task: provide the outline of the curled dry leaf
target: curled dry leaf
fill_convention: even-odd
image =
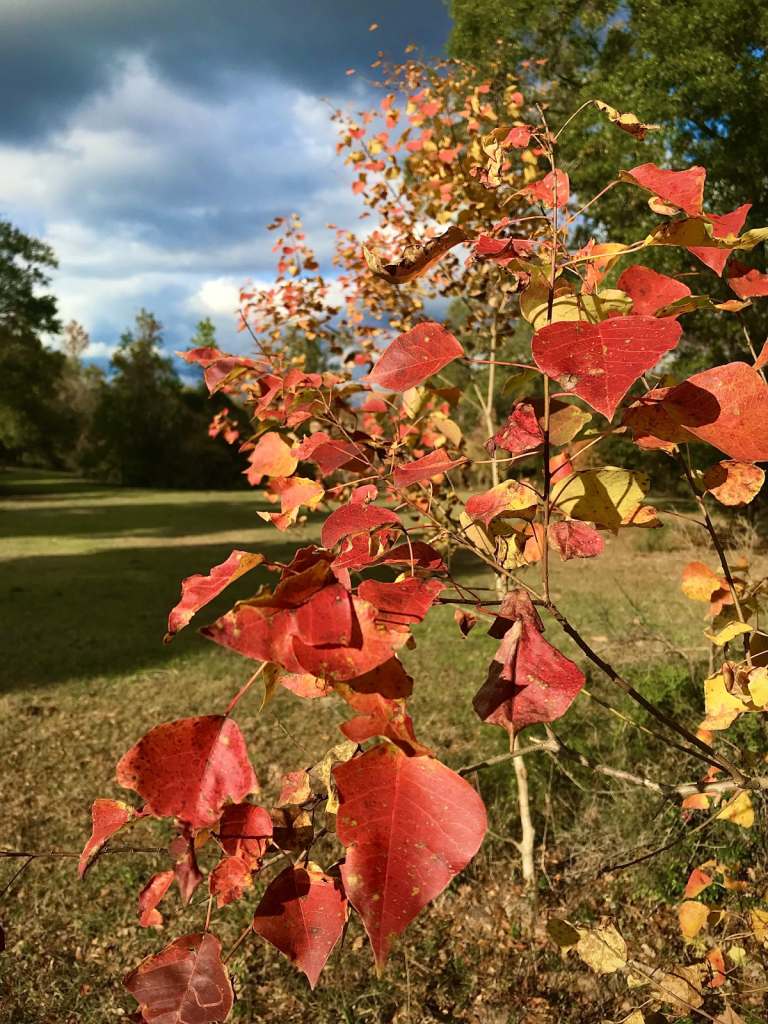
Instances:
[[[338,839],[348,848],[341,872],[347,896],[362,918],[372,946],[378,972],[382,971],[392,944],[414,917],[452,881],[478,851],[486,830],[485,806],[472,785],[441,763],[429,757],[409,757],[391,743],[382,743],[333,770],[342,802],[337,821]]]
[[[676,965],[668,972],[660,977],[657,982],[659,998],[670,1007],[673,1016],[688,1016],[691,1011],[702,1005],[703,999],[701,992],[702,982],[702,964],[689,967]]]
[[[123,756],[117,767],[117,780],[123,788],[134,790],[146,801],[146,811],[156,817],[169,816],[183,821],[191,828],[204,827],[217,821],[228,798],[239,804],[248,794],[258,791],[258,781],[248,758],[244,740],[237,724],[231,719],[221,715],[211,715],[174,721],[154,728]]]
[[[457,608],[454,613],[454,620],[458,625],[463,637],[466,638],[469,633],[479,621],[478,616],[461,608]]]
[[[489,636],[503,640],[490,666],[487,679],[473,699],[473,707],[482,721],[502,727],[512,737],[525,727],[542,722],[551,722],[563,715],[584,685],[585,677],[578,667],[543,638],[544,626],[527,593],[519,589],[505,595],[497,618],[489,631]]]
[[[713,634],[705,631],[705,634],[710,641],[718,646],[724,646],[741,634],[752,632],[754,627],[744,623],[734,621],[725,626],[719,633]]]
[[[363,251],[368,268],[374,276],[382,279],[393,285],[401,285],[412,281],[423,275],[454,247],[466,241],[467,236],[463,230],[456,226],[451,226],[445,233],[424,243],[407,246],[399,260],[385,262],[377,255],[364,246]]]
[[[599,100],[595,100],[595,106],[607,115],[612,123],[640,141],[644,140],[647,132],[653,130],[660,130],[660,125],[643,123],[632,113],[621,113],[614,108]]]
[[[627,948],[624,939],[613,924],[609,923],[589,931],[579,939],[576,948],[579,957],[596,973],[600,975],[613,973],[626,965],[627,959]]]
[[[228,973],[221,961],[221,944],[212,935],[196,933],[178,938],[158,954],[149,956],[125,976],[122,983],[139,1003],[139,1009],[146,1024],[224,1024],[231,1010],[233,1003],[233,992]]]
[[[451,361],[464,355],[464,350],[455,337],[438,324],[429,322],[419,324],[393,341],[385,350],[371,372],[361,380],[391,391],[402,392],[421,384],[431,375],[440,371]]]
[[[271,882],[257,908],[253,920],[253,930],[281,952],[306,975],[313,989],[335,944],[341,936],[346,918],[346,898],[339,880],[325,875],[315,864],[304,867],[288,867]]]
[[[753,464],[727,460],[710,467],[703,476],[704,487],[722,504],[729,507],[740,508],[751,502],[762,488],[765,478],[765,471]]]

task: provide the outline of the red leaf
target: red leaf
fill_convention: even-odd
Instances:
[[[311,647],[298,635],[293,637],[293,648],[297,659],[305,670],[320,678],[333,682],[351,679],[366,673],[387,661],[404,645],[410,635],[407,627],[392,626],[381,621],[378,610],[371,604],[358,597],[352,597],[355,617],[350,645]]]
[[[757,270],[742,263],[734,258],[728,263],[727,274],[728,282],[733,291],[743,300],[753,297],[764,296],[768,295],[768,274],[762,274]]]
[[[138,1002],[146,1024],[219,1024],[227,1019],[233,1004],[233,994],[228,972],[221,961],[221,944],[212,935],[198,933],[180,937],[158,954],[149,956],[125,976],[123,984]]]
[[[322,485],[316,481],[306,478],[293,476],[289,478],[281,477],[276,477],[271,480],[270,488],[280,496],[282,514],[286,515],[303,505],[307,505],[313,511],[318,502],[322,499],[324,492]]]
[[[387,526],[396,526],[402,528],[402,523],[399,516],[395,512],[376,506],[355,503],[339,507],[330,514],[323,525],[321,535],[321,540],[324,547],[329,549],[333,547],[343,538],[356,533],[366,533],[378,527]]]
[[[189,623],[195,613],[220,593],[233,581],[264,562],[264,555],[234,550],[224,563],[213,567],[208,576],[197,574],[182,580],[182,600],[173,608],[169,616],[168,629],[164,642],[168,643],[177,632]]]
[[[548,528],[547,535],[549,546],[560,554],[562,561],[566,561],[574,557],[583,558],[595,557],[601,554],[604,548],[604,541],[599,532],[583,522],[562,520],[551,524]]]
[[[474,521],[478,520],[488,527],[494,518],[501,516],[532,520],[536,512],[538,499],[536,493],[532,488],[514,480],[509,479],[485,492],[473,495],[467,500],[465,508],[468,516]]]
[[[298,464],[298,458],[292,451],[290,446],[277,431],[271,431],[261,436],[248,458],[250,465],[248,473],[248,483],[256,487],[261,481],[263,476],[274,477],[290,477],[296,469]]]
[[[700,870],[696,868],[690,874],[686,887],[684,895],[685,899],[694,899],[709,886],[712,884],[713,878]]]
[[[430,479],[434,476],[468,462],[465,456],[453,461],[445,451],[441,448],[411,463],[407,463],[396,467],[393,476],[394,487],[400,489]]]
[[[469,261],[486,262],[493,262],[505,267],[513,260],[518,259],[530,259],[534,252],[534,247],[525,240],[513,238],[493,238],[482,233],[474,244],[473,251]]]
[[[239,804],[247,794],[258,791],[258,781],[248,758],[242,734],[233,720],[220,715],[210,715],[166,723],[151,730],[120,760],[117,769],[117,781],[124,788],[134,790],[146,800],[146,811],[156,817],[171,816],[179,819],[192,828],[208,826],[217,821],[227,798]]]
[[[474,710],[483,721],[500,726],[513,736],[527,726],[544,722],[551,722],[563,715],[584,685],[585,677],[575,664],[566,658],[542,637],[543,625],[526,591],[518,590],[506,596],[499,611],[499,617],[489,631],[489,635],[504,638],[489,668],[488,678],[473,699]]]
[[[252,887],[252,877],[251,872],[245,862],[238,857],[225,857],[214,867],[209,876],[209,893],[217,895],[217,907],[220,908],[242,897],[246,889]]]
[[[253,921],[253,930],[290,959],[308,978],[311,988],[314,988],[335,944],[341,936],[346,917],[346,898],[339,881],[314,868],[288,867],[271,882],[256,910]]]
[[[200,347],[184,352],[175,353],[191,364],[199,364],[205,367],[223,358],[226,358],[226,354],[221,352],[214,347]]]
[[[441,555],[430,545],[420,541],[415,541],[410,544],[401,544],[387,552],[376,560],[377,565],[401,564],[434,572],[446,570],[445,563]]]
[[[758,462],[768,460],[768,388],[753,368],[740,361],[702,371],[672,389],[663,400],[664,408],[695,437],[711,444],[737,461],[746,462]]]
[[[371,603],[378,611],[377,620],[396,626],[406,626],[423,620],[427,612],[441,592],[445,589],[445,584],[438,580],[410,576],[397,582],[391,583],[368,580],[361,583],[358,588],[359,597]]]
[[[617,288],[625,292],[633,301],[632,315],[652,315],[658,310],[681,298],[691,295],[691,290],[684,283],[640,265],[634,265],[624,270],[617,282]]]
[[[461,608],[457,608],[454,613],[454,620],[459,627],[463,637],[466,638],[469,633],[479,620],[478,616]]]
[[[515,455],[528,451],[533,451],[543,444],[544,438],[534,407],[529,402],[521,402],[514,409],[501,430],[485,443],[484,447],[492,456],[496,448],[500,448]]]
[[[180,891],[183,906],[186,907],[189,903],[194,891],[204,878],[197,863],[193,836],[186,830],[169,845],[168,850],[177,862],[174,871],[174,876]]]
[[[174,870],[155,873],[139,894],[139,923],[141,927],[160,926],[163,922],[162,915],[155,909],[167,891],[174,879]]]
[[[533,129],[527,125],[517,126],[512,128],[507,136],[502,143],[503,147],[511,146],[515,148],[524,148],[528,145]]]
[[[394,700],[402,700],[411,695],[413,688],[413,680],[405,671],[399,659],[393,657],[369,672],[351,679],[336,686],[347,686],[360,695],[378,694],[387,699]]]
[[[663,400],[672,389],[664,388],[649,391],[627,408],[622,417],[622,424],[630,426],[634,432],[634,440],[642,447],[667,447],[695,439],[663,405]],[[658,445],[648,443],[648,438],[657,438],[664,444]]]
[[[238,857],[253,871],[258,870],[273,833],[272,821],[264,808],[250,803],[228,804],[224,809],[218,828],[218,838],[225,853],[230,857]]]
[[[78,873],[82,879],[109,839],[131,825],[142,816],[144,812],[138,812],[132,807],[120,801],[99,798],[92,804],[92,834],[81,855],[78,866]]]
[[[468,864],[481,845],[486,829],[486,811],[474,787],[441,763],[428,757],[409,757],[392,744],[383,743],[333,769],[341,801],[336,827],[339,840],[348,848],[341,872],[348,898],[362,918],[373,949],[378,971],[382,970],[393,942],[413,919]]]
[[[703,192],[707,171],[702,167],[694,166],[685,171],[662,170],[651,162],[632,169],[628,172],[621,172],[621,179],[632,181],[668,204],[682,210],[690,217],[702,217]]]
[[[683,330],[676,320],[641,316],[611,318],[596,325],[585,322],[557,322],[540,329],[534,336],[532,346],[533,357],[540,369],[610,419],[619,403],[634,382],[647,370],[651,369],[664,354],[676,346]]]
[[[546,208],[553,208],[555,204],[555,177],[551,171],[545,178],[527,186],[525,190],[526,197],[532,203],[540,200]],[[556,189],[557,193],[556,200],[558,208],[566,206],[569,200],[569,177],[564,171],[556,170]]]
[[[406,712],[403,702],[387,699],[376,693],[368,694],[361,694],[352,689],[348,683],[337,683],[335,688],[346,702],[358,712],[358,716],[340,726],[342,733],[351,741],[360,744],[373,737],[380,737],[388,739],[401,749],[407,756],[431,756],[435,751],[416,740],[413,730],[412,720]]]
[[[360,379],[392,391],[402,392],[420,384],[433,374],[438,372],[454,359],[464,355],[464,350],[455,337],[437,323],[422,323],[395,339],[386,349],[370,373]]]
[[[738,236],[752,204],[746,204],[725,215],[708,215],[708,219],[713,224],[713,238],[725,238],[730,234]],[[705,246],[703,247],[688,247],[688,250],[721,276],[731,250],[719,250],[715,248]]]

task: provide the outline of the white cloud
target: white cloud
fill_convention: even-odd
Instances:
[[[231,95],[204,99],[164,82],[142,56],[128,54],[117,64],[111,86],[74,110],[67,125],[40,144],[0,144],[0,210],[23,229],[42,236],[52,245],[61,263],[53,282],[63,319],[77,318],[95,339],[92,354],[106,354],[143,305],[166,324],[168,349],[183,347],[201,317],[210,316],[225,335],[220,345],[242,351],[245,341],[236,331],[235,311],[240,283],[251,277],[266,282],[273,271],[272,237],[263,229],[274,215],[299,211],[309,239],[322,263],[328,263],[334,239],[324,223],[354,224],[361,208],[349,188],[350,174],[334,154],[335,128],[329,121],[330,108],[317,98],[277,82],[242,78]]]

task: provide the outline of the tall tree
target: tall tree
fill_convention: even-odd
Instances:
[[[65,365],[65,355],[45,347],[41,336],[59,333],[60,327],[55,296],[41,292],[51,283],[47,272],[58,265],[52,249],[41,241],[26,235],[6,221],[0,221],[0,459],[5,462],[62,463],[63,455],[73,442],[75,431],[74,416],[58,397]]]
[[[455,55],[474,61],[502,84],[510,73],[555,82],[548,95],[547,119],[557,129],[582,104],[588,104],[562,135],[560,157],[576,194],[593,196],[620,171],[649,161],[679,171],[695,164],[707,166],[705,211],[722,215],[743,204],[752,203],[746,227],[768,225],[768,137],[760,126],[768,123],[768,4],[743,0],[451,0],[455,26],[449,45]],[[592,235],[636,240],[659,221],[637,189],[616,187],[591,207],[578,232],[580,242]],[[696,368],[706,346],[710,361],[748,355],[739,323],[706,324],[694,313],[685,322],[689,344],[681,347],[686,371]],[[710,270],[684,250],[680,253],[649,251],[639,260],[668,273],[702,273],[706,279],[690,285],[732,299]],[[642,142],[614,128],[590,101],[597,99],[661,127]],[[761,343],[768,326],[765,314],[748,309],[744,319]],[[762,246],[738,258],[765,270],[765,253]]]

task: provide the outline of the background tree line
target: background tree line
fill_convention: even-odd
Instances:
[[[134,328],[122,334],[108,373],[82,359],[90,341],[84,329],[74,321],[62,326],[54,295],[43,293],[50,282],[47,272],[58,265],[51,247],[22,233],[8,222],[0,221],[0,464],[37,466],[71,470],[98,481],[115,485],[181,488],[227,488],[242,485],[242,462],[236,448],[208,435],[207,428],[213,414],[227,406],[231,419],[245,421],[244,413],[223,395],[210,400],[205,386],[191,387],[181,381],[170,359],[161,355],[162,327],[146,309],[137,314]],[[202,321],[192,344],[215,344],[214,329],[209,320]],[[57,350],[44,344],[44,335],[61,339]]]

